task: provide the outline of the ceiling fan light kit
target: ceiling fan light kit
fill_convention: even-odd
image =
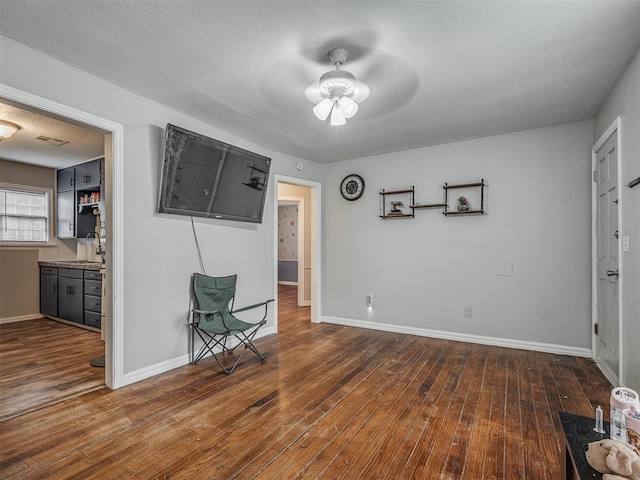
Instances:
[[[346,119],[352,118],[358,112],[358,104],[352,97],[358,94],[359,100],[363,101],[368,95],[368,87],[361,82],[357,81],[355,75],[348,71],[339,69],[349,55],[345,48],[336,48],[327,53],[336,70],[327,72],[321,76],[318,83],[322,100],[315,105],[313,112],[319,120],[324,121],[330,116],[330,125],[335,126],[346,125]]]
[[[0,141],[4,140],[10,137],[19,130],[20,130],[20,126],[8,121],[0,120]]]

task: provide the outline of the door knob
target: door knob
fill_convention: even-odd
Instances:
[[[617,269],[615,270],[607,270],[607,276],[618,276],[619,274],[619,270]]]

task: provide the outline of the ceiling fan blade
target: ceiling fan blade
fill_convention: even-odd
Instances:
[[[354,92],[351,98],[355,103],[360,103],[367,99],[370,93],[369,87],[364,83],[360,81],[356,80],[355,85]]]
[[[323,100],[324,97],[322,96],[320,88],[318,81],[314,81],[314,82],[306,87],[305,92],[305,97],[311,102],[315,104]]]
[[[384,53],[371,60],[359,73],[358,77],[366,82],[372,93],[371,99],[367,104],[367,115],[387,114],[407,104],[417,94],[420,84],[420,80],[415,69],[404,60],[394,55]],[[355,96],[351,97],[357,102],[359,101]]]

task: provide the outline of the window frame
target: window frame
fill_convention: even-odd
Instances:
[[[4,241],[0,240],[0,248],[5,247],[43,247],[55,245],[53,241],[54,226],[56,219],[54,209],[53,189],[49,188],[34,186],[0,182],[0,190],[8,190],[25,193],[40,194],[45,194],[47,206],[47,216],[46,241]]]

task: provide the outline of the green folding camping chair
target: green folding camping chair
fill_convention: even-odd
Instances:
[[[222,277],[212,277],[195,273],[192,280],[192,291],[193,307],[191,311],[189,324],[191,328],[190,349],[191,363],[196,364],[208,353],[212,355],[220,366],[225,374],[230,375],[235,369],[247,349],[253,351],[262,361],[266,359],[253,344],[253,340],[259,329],[265,324],[268,311],[268,304],[275,300],[270,299],[263,302],[234,310],[233,306],[235,297],[237,275]],[[264,306],[264,314],[261,321],[257,323],[249,323],[236,318],[235,314],[258,308]],[[245,346],[230,368],[224,366],[219,356],[232,355],[235,349],[241,345]],[[195,331],[203,343],[196,354],[195,350]],[[237,341],[229,340],[233,345],[228,344],[229,337],[234,337]]]

